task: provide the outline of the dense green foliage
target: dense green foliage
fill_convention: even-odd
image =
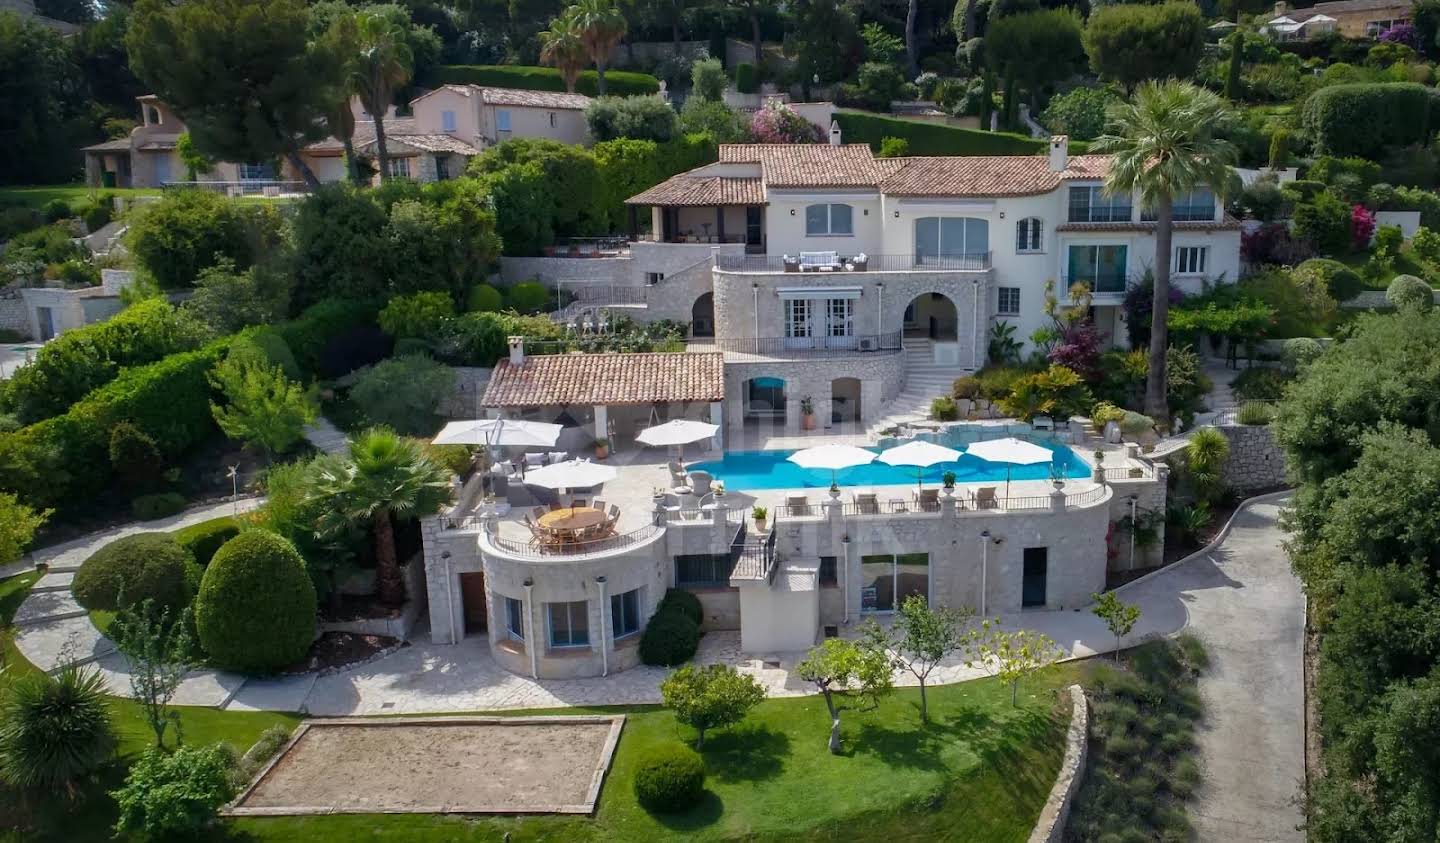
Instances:
[[[557,68],[529,66],[446,65],[435,68],[432,81],[437,84],[474,84],[498,87],[565,92],[564,80]],[[616,96],[636,96],[658,93],[658,79],[647,74],[606,69],[607,93]],[[586,70],[578,76],[577,93],[593,96],[598,94],[596,71]]]
[[[423,355],[410,355],[380,362],[360,375],[350,390],[349,397],[370,423],[387,426],[405,435],[432,436],[440,426],[439,405],[454,392],[455,375],[452,369]]]
[[[5,132],[6,154],[0,162],[0,184],[27,184],[69,181],[79,173],[80,161],[73,148],[88,141],[82,117],[85,103],[81,95],[81,74],[69,53],[64,35],[34,19],[16,14],[0,14],[0,75],[7,83],[0,99],[0,106],[8,117]]]
[[[658,813],[678,813],[693,807],[703,793],[705,774],[704,761],[696,751],[679,744],[671,744],[654,748],[640,760],[634,776],[634,789],[637,800],[648,810]]]
[[[1440,123],[1440,92],[1422,85],[1409,83],[1335,85],[1320,90],[1306,101],[1303,113],[1304,126],[1313,136],[1316,152],[1344,156],[1378,157],[1386,148],[1426,142]]]
[[[186,501],[184,496],[177,492],[156,492],[136,496],[131,503],[131,510],[135,519],[139,521],[151,521],[177,514],[185,508]]]
[[[50,510],[39,511],[23,503],[13,494],[0,491],[0,564],[7,564],[18,560],[34,538],[35,533],[50,515]]]
[[[240,533],[239,522],[232,516],[223,516],[181,528],[173,533],[176,542],[183,548],[190,552],[197,564],[203,568],[209,564],[215,553],[222,545]]]
[[[1046,141],[1018,134],[953,127],[935,123],[889,117],[853,111],[838,111],[835,116],[847,143],[866,142],[877,152],[886,137],[895,137],[908,141],[911,155],[1024,155],[1040,153],[1049,147]],[[1072,142],[1071,151],[1078,154],[1084,146]]]
[[[256,449],[267,456],[284,453],[303,440],[305,427],[314,422],[318,414],[318,401],[313,391],[288,378],[281,366],[247,359],[226,358],[210,374],[211,385],[223,396],[224,402],[211,402],[211,411],[217,425],[226,436]]]
[[[700,635],[699,623],[677,602],[662,602],[643,630],[639,646],[641,661],[649,665],[676,666],[693,657],[698,648]]]
[[[220,547],[205,570],[195,602],[195,619],[200,642],[215,665],[250,673],[268,673],[293,664],[305,656],[315,632],[316,594],[303,560],[290,542],[265,530],[251,530],[242,533]]]
[[[1104,78],[1118,82],[1128,89],[1145,80],[1170,78],[1185,79],[1193,74],[1203,52],[1206,38],[1206,23],[1196,4],[1181,2],[1169,2],[1157,5],[1127,4],[1102,6],[1092,13],[1084,34],[1085,47],[1093,69]]]
[[[138,533],[115,540],[94,553],[75,574],[73,590],[80,604],[90,610],[116,611],[150,599],[158,609],[177,613],[190,604],[199,582],[200,572],[191,553],[170,533]]]
[[[234,773],[237,761],[234,750],[224,742],[204,747],[181,746],[169,752],[155,747],[145,750],[130,768],[123,787],[113,794],[121,812],[116,831],[127,834],[140,834],[149,839],[166,839],[180,837],[194,837],[215,823],[216,813],[236,792]]]
[[[591,136],[599,142],[625,138],[654,141],[662,144],[672,139],[677,130],[677,114],[670,104],[657,96],[614,97],[609,95],[595,100],[586,108],[585,115]]]
[[[712,664],[702,668],[690,665],[682,666],[664,679],[660,688],[664,705],[675,713],[677,721],[697,730],[696,749],[703,748],[706,732],[711,729],[732,725],[741,721],[749,711],[766,698],[765,688],[752,676],[740,673],[730,665]]]
[[[97,669],[71,663],[62,667],[54,677],[42,671],[21,672],[0,688],[0,781],[36,795],[64,790],[71,794],[80,778],[90,775],[108,761],[117,744],[105,697],[105,682]]]
[[[283,235],[279,211],[271,204],[230,199],[215,191],[194,189],[166,191],[159,201],[147,205],[131,222],[126,237],[128,246],[144,269],[164,290],[182,290],[195,286],[204,270],[223,265],[243,272],[277,248]]]
[[[279,336],[293,353],[300,372],[309,377],[332,378],[347,374],[360,366],[376,362],[386,356],[390,349],[389,342],[376,323],[376,305],[364,300],[328,299],[309,307],[298,318],[277,326]]]

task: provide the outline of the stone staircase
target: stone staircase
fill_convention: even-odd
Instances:
[[[876,438],[883,431],[901,424],[927,420],[933,398],[951,394],[953,381],[957,378],[972,373],[971,369],[955,366],[941,366],[934,363],[932,341],[922,338],[906,338],[903,344],[905,384],[901,392],[884,407],[879,418],[866,429],[867,437]]]

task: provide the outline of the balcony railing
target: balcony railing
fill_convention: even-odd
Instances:
[[[778,530],[772,527],[770,533],[757,536],[747,536],[743,530],[737,537],[732,549],[733,566],[730,579],[732,584],[738,581],[759,582],[772,582],[778,566],[775,552]]]
[[[839,255],[835,262],[821,265],[803,262],[799,256],[773,255],[717,255],[717,268],[723,271],[743,273],[905,272],[951,271],[966,272],[987,271],[991,266],[991,252],[945,256],[931,255]]]
[[[487,528],[484,533],[486,541],[496,549],[508,556],[525,559],[544,560],[556,560],[581,558],[623,550],[647,543],[664,532],[663,525],[651,523],[629,532],[589,540],[568,542],[561,544],[542,544],[534,540],[504,537]]]
[[[263,180],[256,179],[236,181],[162,181],[162,190],[200,189],[223,193],[232,196],[274,196],[309,193],[309,186],[302,181]]]
[[[1092,294],[1124,294],[1128,287],[1128,277],[1123,273],[1106,273],[1087,278],[1071,278],[1067,285],[1071,287],[1083,283],[1088,284]]]
[[[748,338],[722,338],[706,339],[698,341],[719,351],[765,355],[804,354],[804,355],[839,356],[861,353],[899,351],[902,347],[902,335],[899,331],[885,334],[871,335]]]

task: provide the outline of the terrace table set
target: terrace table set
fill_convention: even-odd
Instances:
[[[531,531],[534,543],[544,552],[563,552],[573,546],[613,536],[620,509],[612,505],[607,512],[597,500],[593,506],[577,505],[566,507],[556,507],[544,512],[537,510],[533,522],[528,514],[524,520]]]

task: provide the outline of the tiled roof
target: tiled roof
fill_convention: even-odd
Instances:
[[[83,147],[82,151],[110,151],[129,150],[131,141],[127,138],[121,138]]]
[[[439,152],[459,154],[469,156],[479,155],[481,151],[470,144],[454,136],[442,133],[422,134],[390,134],[387,130],[387,150],[394,154],[396,147],[391,144],[408,146],[423,152]],[[366,152],[373,152],[377,143],[373,138],[365,142],[356,145],[356,149]]]
[[[485,104],[521,107],[531,107],[566,110],[583,110],[592,102],[591,98],[585,95],[523,89],[503,88],[466,84],[448,84],[415,98],[414,102],[442,90],[449,91],[468,97],[479,95]]]
[[[904,162],[901,169],[881,183],[881,190],[888,195],[924,197],[931,196],[1020,196],[1047,193],[1057,188],[1063,179],[1103,179],[1108,169],[1109,156],[1087,155],[1069,157],[1065,170],[1058,172],[1051,169],[1047,155],[1016,156],[918,157],[895,159]]]
[[[1316,14],[1325,14],[1330,15],[1389,9],[1397,10],[1398,16],[1408,18],[1411,13],[1412,3],[1407,0],[1339,0],[1335,2],[1320,2],[1309,8],[1287,10],[1285,14],[1295,20],[1300,20],[1302,16],[1307,18]]]
[[[684,206],[762,205],[766,203],[763,182],[756,178],[709,177],[680,174],[626,200],[626,204],[639,205]]]
[[[420,134],[421,130],[413,118],[391,118],[384,122],[387,139],[395,136]],[[375,134],[373,120],[357,121],[352,142],[357,149],[361,146],[374,140]],[[307,145],[305,151],[315,153],[333,152],[337,154],[343,150],[343,144],[336,138],[331,136]]]
[[[484,407],[507,408],[522,407],[645,404],[659,402],[715,402],[724,399],[723,355],[719,353],[674,352],[670,353],[623,353],[530,355],[518,368],[506,360],[500,361],[494,370],[481,403]]]
[[[1153,232],[1156,227],[1156,222],[1136,222],[1104,223],[1063,223],[1055,227],[1058,232],[1109,232],[1122,231]],[[1241,230],[1241,225],[1237,220],[1227,217],[1219,222],[1205,221],[1201,222],[1185,221],[1177,221],[1172,224],[1175,231],[1206,232]]]
[[[152,135],[143,143],[135,148],[140,151],[161,151],[172,150],[177,147],[179,137],[178,133],[173,135]]]
[[[724,163],[757,163],[761,165],[765,184],[771,188],[841,187],[875,187],[901,167],[901,159],[875,159],[867,144],[850,144],[838,146],[827,144],[728,144],[719,146],[719,162]]]

